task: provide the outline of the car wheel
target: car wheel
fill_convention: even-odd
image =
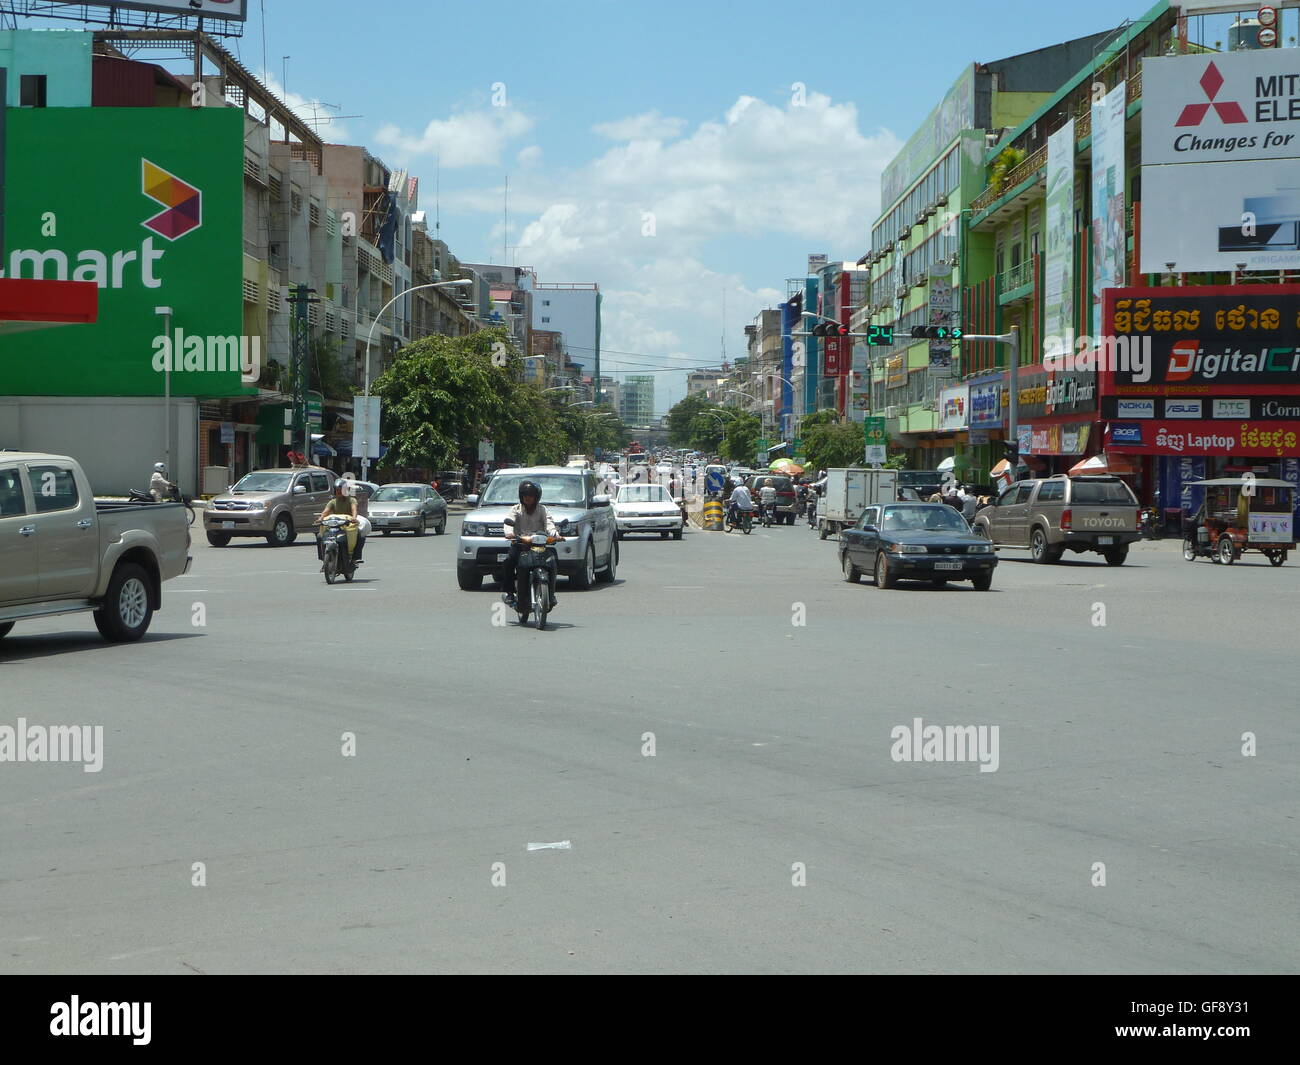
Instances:
[[[445,515],[435,528],[435,534],[440,536],[445,534],[446,530],[446,519]]]
[[[1191,537],[1186,537],[1183,542],[1183,556],[1185,560],[1191,562],[1196,560],[1197,556],[1196,547],[1195,543]]]
[[[127,642],[138,640],[148,629],[153,611],[149,596],[150,580],[144,568],[134,563],[120,563],[113,572],[102,607],[94,612],[95,624],[101,635],[113,642]]]
[[[1128,550],[1127,545],[1108,550],[1103,554],[1108,565],[1113,566],[1119,566],[1124,564],[1127,558]]]
[[[391,535],[391,530],[385,529],[380,531],[385,538]]]
[[[938,578],[932,578],[931,583],[933,588],[940,589],[945,588],[948,583],[946,579]]]
[[[1286,559],[1286,552],[1281,549],[1270,551],[1267,556],[1271,564],[1276,567],[1283,565]]]
[[[570,584],[581,590],[589,589],[595,582],[595,563],[594,546],[588,541],[581,571],[573,575],[569,579]]]
[[[619,555],[619,548],[616,540],[612,545],[608,564],[604,570],[600,571],[596,579],[602,583],[613,583],[616,578],[616,573]]]
[[[973,588],[977,591],[988,591],[991,587],[993,575],[991,571],[977,576],[972,579]]]
[[[458,585],[461,590],[472,591],[477,591],[481,589],[483,581],[483,575],[475,572],[465,570],[458,567],[457,572],[457,579]]]
[[[221,548],[229,545],[232,535],[225,533],[206,532],[206,537],[210,546]]]
[[[0,624],[0,640],[7,636],[14,626],[15,622],[5,622]]]
[[[424,535],[426,530],[426,518],[421,514],[418,518],[412,531],[414,537],[420,537]]]
[[[819,523],[819,538],[824,541],[829,537],[829,527],[824,523]]]
[[[877,587],[883,589],[889,589],[895,587],[897,579],[891,570],[886,552],[880,551],[877,555],[875,566],[875,579]]]
[[[661,540],[667,540],[669,537],[669,532],[660,532]]]
[[[672,535],[674,540],[680,541],[683,537],[684,533],[684,528],[680,528],[673,531]]]
[[[1059,554],[1054,557],[1054,553],[1048,544],[1045,530],[1040,526],[1035,526],[1031,533],[1030,540],[1030,553],[1032,561],[1036,563],[1047,564],[1059,560]]]
[[[292,519],[287,515],[282,515],[276,519],[272,531],[266,537],[268,544],[274,547],[283,547],[291,545],[296,539],[296,533]]]
[[[1224,535],[1219,538],[1217,547],[1218,555],[1220,562],[1225,565],[1231,565],[1237,557],[1234,543],[1230,536]]]
[[[862,575],[850,558],[847,551],[842,553],[842,570],[845,581],[852,583],[858,583]]]

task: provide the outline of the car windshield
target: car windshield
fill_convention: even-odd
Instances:
[[[510,505],[519,502],[518,489],[521,482],[529,480],[539,485],[541,492],[541,502],[548,507],[560,506],[585,507],[584,477],[580,476],[553,474],[524,475],[500,473],[493,478],[480,500],[480,505]]]
[[[658,485],[628,485],[621,489],[618,496],[618,503],[670,502],[669,498],[665,489]]]
[[[1135,501],[1124,482],[1090,481],[1075,480],[1072,489],[1072,502],[1080,504],[1123,504],[1134,505]]]
[[[392,501],[419,501],[421,490],[417,487],[384,487],[377,491],[373,497],[373,501],[377,502]]]
[[[943,505],[925,506],[887,507],[884,512],[883,531],[894,532],[902,531],[968,533],[969,529],[964,519],[954,508]]]
[[[254,492],[287,491],[293,474],[278,472],[254,472],[245,476],[233,487],[232,492]]]

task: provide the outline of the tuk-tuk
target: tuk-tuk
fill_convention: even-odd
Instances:
[[[1226,565],[1235,562],[1245,550],[1257,550],[1264,554],[1273,566],[1281,566],[1296,545],[1293,528],[1294,486],[1288,481],[1248,476],[1222,478],[1191,482],[1186,486],[1205,488],[1205,500],[1187,528],[1183,545],[1183,556],[1188,562],[1202,556]]]

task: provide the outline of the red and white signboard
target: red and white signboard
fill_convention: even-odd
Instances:
[[[1129,454],[1300,457],[1300,421],[1151,420],[1138,422],[1110,422],[1105,450]]]

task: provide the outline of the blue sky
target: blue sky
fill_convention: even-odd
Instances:
[[[501,188],[509,173],[511,261],[536,268],[542,281],[598,281],[606,294],[603,347],[639,356],[603,359],[607,369],[717,364],[725,325],[727,354],[743,353],[743,328],[759,310],[784,298],[786,277],[803,274],[809,251],[854,260],[866,250],[878,203],[879,173],[968,62],[989,61],[1117,26],[1146,12],[1142,0],[1093,0],[1089,3],[934,0],[924,4],[723,2],[568,0],[563,3],[431,3],[427,0],[249,0],[250,18],[243,39],[229,42],[248,67],[262,69],[264,29],[269,82],[279,86],[286,53],[289,97],[329,102],[351,117],[321,131],[325,139],[364,143],[392,167],[406,167],[421,178],[421,205],[432,213],[436,151],[441,150],[441,235],[462,260],[502,260]],[[657,373],[660,411],[685,391],[682,373]],[[807,106],[791,106],[794,82],[807,86]],[[505,107],[492,106],[495,83],[504,85]]]

